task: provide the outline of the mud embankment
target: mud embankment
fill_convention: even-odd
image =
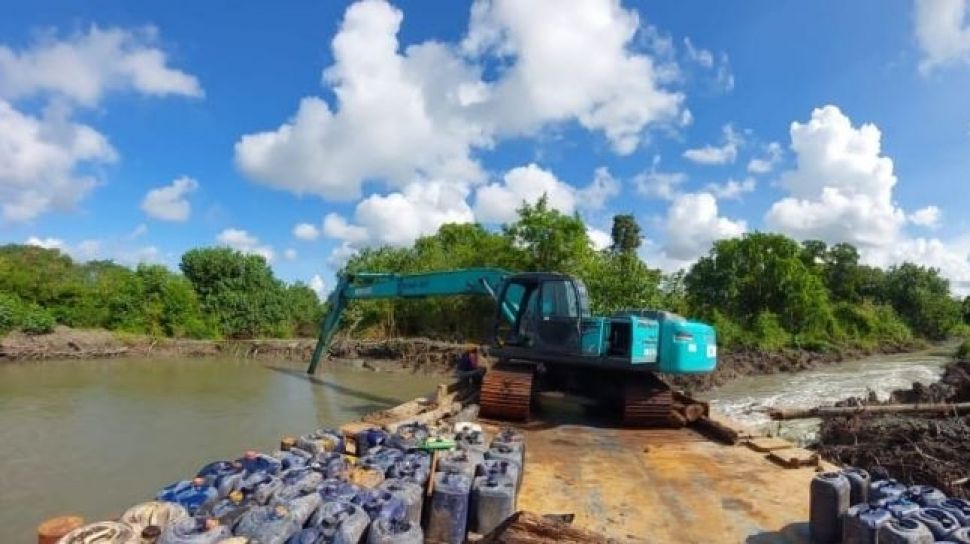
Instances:
[[[867,414],[827,418],[822,421],[817,448],[822,457],[838,462],[873,470],[884,470],[890,476],[907,483],[922,483],[935,486],[952,496],[970,499],[970,416],[948,416],[938,417],[892,414]],[[912,388],[893,392],[890,399],[882,403],[873,398],[864,399],[854,398],[838,403],[842,405],[916,403],[947,403],[970,402],[970,361],[958,361],[948,365],[940,381],[928,386],[916,383]]]
[[[915,341],[911,343],[884,344],[872,349],[850,348],[842,348],[821,352],[798,349],[786,349],[779,351],[743,350],[725,353],[719,356],[717,369],[713,373],[694,375],[670,375],[666,376],[668,382],[675,387],[694,392],[705,391],[745,376],[805,371],[840,362],[861,359],[872,355],[914,352],[927,347],[922,341]]]
[[[57,327],[53,333],[41,335],[31,335],[15,332],[0,338],[0,362],[20,362],[42,360],[99,359],[120,357],[141,358],[191,358],[224,357],[245,358],[272,361],[307,362],[312,355],[317,340],[312,338],[289,339],[203,340],[159,338],[100,330],[88,330]],[[458,356],[468,346],[418,338],[414,339],[394,339],[385,341],[337,340],[331,346],[328,364],[382,371],[395,371],[419,373],[451,373]]]

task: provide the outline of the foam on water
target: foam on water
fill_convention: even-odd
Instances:
[[[908,388],[915,382],[928,384],[938,380],[949,357],[921,352],[916,354],[882,355],[831,365],[808,371],[744,377],[712,390],[705,395],[714,409],[742,423],[803,443],[814,439],[819,423],[817,419],[772,422],[766,413],[769,408],[807,408],[823,405],[831,405],[850,396],[865,397],[872,391],[881,399],[887,399],[892,390]]]

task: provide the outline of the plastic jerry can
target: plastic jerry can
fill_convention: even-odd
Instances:
[[[386,474],[389,468],[397,461],[402,459],[404,455],[402,451],[395,449],[378,446],[372,449],[368,454],[360,458],[358,464],[361,466],[374,469],[379,471],[383,474]]]
[[[383,518],[379,518],[372,523],[368,532],[367,544],[422,544],[424,540],[421,526],[408,520],[394,520]]]
[[[514,447],[524,452],[526,450],[524,435],[516,429],[506,427],[502,429],[493,439],[491,445],[503,444],[507,446]]]
[[[157,544],[214,544],[232,536],[230,529],[226,526],[213,519],[188,517],[176,521],[169,525],[160,535]]]
[[[891,499],[902,495],[907,491],[907,487],[894,479],[884,479],[880,480],[875,480],[871,482],[869,490],[869,501],[874,502],[883,499]]]
[[[425,441],[430,435],[428,427],[425,425],[417,423],[411,423],[400,426],[389,438],[387,442],[389,446],[403,451],[407,451],[420,448]]]
[[[489,448],[486,442],[485,436],[481,431],[475,430],[469,430],[456,433],[455,438],[458,448],[465,450],[473,451],[483,455]]]
[[[381,517],[400,520],[406,518],[406,509],[404,503],[393,494],[387,491],[377,489],[367,490],[358,495],[354,503],[361,507],[368,515],[373,520]]]
[[[281,461],[281,470],[286,470],[292,468],[301,468],[307,466],[313,459],[313,455],[306,451],[296,447],[293,447],[287,450],[278,450],[271,455]]]
[[[363,491],[359,486],[345,481],[334,479],[329,479],[323,481],[318,488],[318,492],[321,496],[323,503],[335,501],[353,502],[357,495]]]
[[[250,498],[245,497],[241,491],[231,491],[228,497],[220,499],[208,505],[200,510],[200,514],[216,519],[223,525],[228,527],[232,527],[238,519],[250,508],[256,505],[255,501]]]
[[[388,433],[382,429],[376,428],[372,428],[363,430],[355,435],[356,451],[356,455],[361,457],[369,453],[372,448],[379,446],[384,445],[389,437]]]
[[[429,470],[419,462],[402,459],[391,466],[387,473],[390,478],[406,480],[422,487],[426,485],[429,477]]]
[[[916,513],[909,518],[919,521],[929,528],[933,535],[938,540],[944,540],[953,532],[960,527],[959,521],[950,513],[942,509],[933,507],[922,508]]]
[[[515,501],[516,487],[515,480],[508,474],[491,473],[487,475],[475,478],[471,496],[471,529],[480,534],[487,534],[515,512]]]
[[[957,518],[961,525],[966,527],[970,527],[970,501],[958,498],[949,498],[940,503],[939,507],[947,511]]]
[[[274,497],[272,506],[285,506],[300,526],[305,525],[318,510],[323,502],[321,496],[317,493],[311,491],[307,492],[290,487],[284,489]]]
[[[904,519],[893,519],[881,526],[877,531],[877,542],[880,544],[933,544],[935,540],[932,533],[926,526],[919,522],[909,518]]]
[[[516,493],[519,489],[518,485],[521,480],[519,472],[521,468],[513,462],[502,459],[485,459],[482,466],[484,475],[494,474],[507,475],[516,483]]]
[[[192,515],[207,503],[218,499],[218,491],[213,487],[206,484],[205,479],[197,477],[190,481],[188,480],[177,482],[162,489],[158,494],[156,498],[159,500],[177,503],[184,507],[187,512]]]
[[[351,469],[351,464],[343,454],[332,452],[324,452],[314,456],[309,465],[312,469],[320,473],[326,479],[336,478],[340,479],[344,479],[348,476]]]
[[[404,506],[406,519],[416,526],[420,526],[424,495],[423,487],[411,481],[403,479],[386,479],[377,489],[388,492],[403,502]]]
[[[318,454],[324,452],[328,452],[345,453],[342,435],[334,429],[322,428],[311,433],[305,434],[298,438],[296,446],[313,454]]]
[[[355,466],[350,471],[348,478],[349,481],[364,488],[371,489],[376,488],[385,478],[384,473],[378,468],[372,468],[361,466]]]
[[[465,432],[476,432],[481,433],[482,429],[481,425],[473,422],[463,422],[454,422],[453,429],[453,433],[457,434]]]
[[[925,485],[913,485],[908,488],[904,495],[907,498],[918,504],[922,507],[932,507],[939,506],[947,497],[943,492],[933,486]]]
[[[956,544],[970,544],[970,527],[961,527],[949,535],[949,540]]]
[[[224,479],[227,476],[242,472],[242,466],[240,463],[231,461],[216,461],[206,465],[199,470],[195,476],[205,478],[208,484],[217,486],[217,482]],[[228,489],[223,495],[228,494]]]
[[[888,510],[880,507],[862,503],[850,507],[844,516],[843,523],[842,544],[875,544],[877,529],[894,518]]]
[[[521,487],[524,469],[524,451],[521,446],[511,445],[505,443],[493,441],[493,445],[485,454],[485,459],[502,460],[508,461],[518,466],[518,475],[517,488]]]
[[[840,472],[849,480],[850,486],[850,505],[856,505],[869,502],[869,486],[871,482],[871,478],[869,474],[866,470],[855,467],[845,467]]]
[[[810,511],[809,528],[812,541],[819,544],[838,543],[842,536],[842,517],[849,508],[850,492],[850,483],[844,475],[836,472],[827,472],[816,475],[812,480],[810,486]]]
[[[482,455],[476,452],[467,450],[455,450],[457,451],[443,452],[438,459],[438,472],[460,472],[466,474],[470,480],[479,474],[481,469],[481,465],[484,459]]]
[[[237,460],[242,466],[244,472],[249,473],[263,472],[272,475],[278,474],[282,468],[282,462],[278,459],[269,455],[263,454],[253,450],[247,450],[242,458]]]
[[[288,470],[280,474],[280,476],[264,486],[260,486],[257,491],[256,500],[262,504],[266,504],[281,491],[288,488],[293,488],[298,491],[310,492],[316,489],[324,479],[320,473],[309,468],[297,468]]]
[[[286,541],[286,544],[317,544],[326,542],[320,529],[315,527],[309,527],[303,529]]]
[[[164,530],[169,524],[181,518],[188,517],[188,513],[184,507],[176,503],[159,501],[152,501],[136,505],[128,509],[121,517],[119,521],[126,523],[139,533],[147,526],[154,525]]]
[[[920,507],[915,503],[898,495],[896,498],[879,500],[876,504],[888,510],[895,518],[899,519],[908,518],[917,512]]]
[[[434,487],[429,514],[426,536],[430,541],[448,544],[460,544],[464,542],[466,533],[469,510],[469,502],[472,480],[466,473],[455,473],[439,472],[434,475]]]
[[[236,523],[233,531],[235,535],[247,537],[261,544],[283,544],[291,537],[300,531],[301,527],[287,508],[283,506],[256,506],[247,511]]]
[[[59,539],[57,544],[138,544],[138,535],[132,527],[122,522],[103,521],[89,524],[73,530]]]
[[[343,501],[334,501],[323,504],[320,509],[318,523],[314,526],[319,529],[324,537],[324,542],[355,544],[361,541],[371,521],[368,515],[357,505]]]

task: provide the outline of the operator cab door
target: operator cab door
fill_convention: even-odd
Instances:
[[[542,282],[538,291],[537,306],[534,314],[537,346],[540,350],[545,351],[580,354],[580,336],[582,312],[581,298],[573,282],[567,279],[547,279]]]

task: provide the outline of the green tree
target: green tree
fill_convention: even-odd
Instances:
[[[503,232],[511,248],[518,254],[515,262],[520,270],[533,271],[548,271],[568,273],[576,273],[587,263],[593,253],[583,221],[577,216],[568,216],[548,207],[548,199],[544,195],[533,205],[525,203],[518,209],[519,219],[503,227]]]
[[[182,256],[180,268],[185,276],[192,284],[206,313],[212,316],[225,336],[234,337],[254,337],[278,334],[288,317],[284,304],[284,289],[262,256],[245,254],[227,247],[195,249],[188,251]]]
[[[611,232],[612,244],[610,249],[615,254],[632,254],[639,248],[642,242],[642,236],[640,227],[635,218],[632,214],[614,215]]]
[[[891,267],[886,275],[884,290],[884,298],[914,331],[931,339],[944,339],[960,320],[961,312],[961,304],[950,296],[949,283],[945,278],[941,277],[937,269],[920,266],[912,263],[903,263],[902,265]]]

